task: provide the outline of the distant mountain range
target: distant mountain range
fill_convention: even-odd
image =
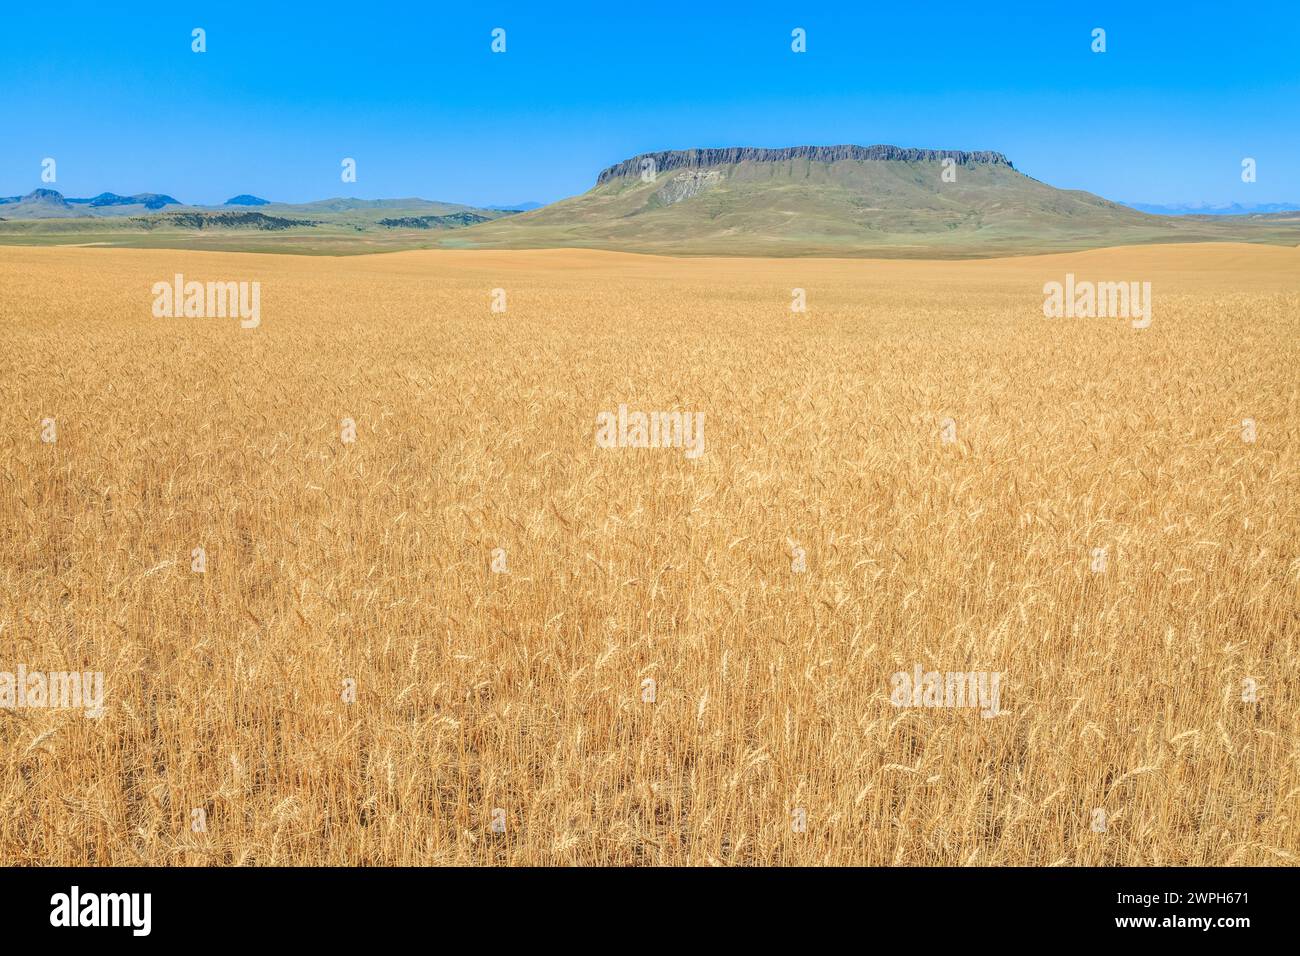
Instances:
[[[1241,206],[1161,206],[1115,203],[1084,191],[1058,189],[1019,172],[1006,156],[995,151],[903,148],[890,145],[814,145],[772,149],[745,147],[656,151],[631,157],[599,171],[591,190],[544,207],[532,202],[484,208],[412,198],[374,200],[342,197],[290,204],[241,193],[220,206],[184,205],[168,194],[101,194],[90,199],[67,199],[52,189],[0,200],[0,242],[92,242],[96,244],[346,253],[438,246],[453,248],[544,248],[565,246],[690,255],[969,257],[1025,254],[1154,242],[1251,241],[1300,246],[1300,211],[1292,204]]]
[[[249,194],[240,194],[229,199],[220,207],[184,204],[170,195],[154,193],[123,195],[105,192],[90,198],[64,197],[58,190],[39,188],[23,196],[0,197],[0,206],[8,206],[5,218],[20,219],[65,218],[84,216],[133,214],[158,211],[170,206],[188,209],[214,209],[230,207],[258,207],[272,205],[285,209],[342,211],[366,209],[410,210],[426,206],[474,208],[457,204],[438,203],[416,198],[368,200],[349,198],[336,198],[296,204],[282,204]],[[485,207],[489,211],[501,213],[526,211],[540,208],[542,203],[526,202],[508,206],[496,205]]]
[[[520,213],[516,210],[494,210],[415,198],[370,200],[340,197],[299,204],[277,203],[249,194],[236,195],[219,206],[185,205],[170,196],[149,193],[128,196],[106,193],[91,199],[70,199],[53,189],[37,189],[23,196],[0,198],[0,244],[87,244],[160,248],[190,247],[232,251],[258,250],[303,253],[350,254],[434,245],[436,235]]]
[[[55,190],[39,188],[23,196],[0,197],[0,209],[6,218],[34,219],[63,217],[68,218],[113,214],[125,208],[141,211],[155,211],[168,205],[177,204],[177,200],[169,196],[151,193],[126,196],[106,192],[90,198],[77,198],[65,199],[62,194]]]
[[[235,226],[245,221],[227,214],[227,210],[256,208],[283,217],[292,225],[295,221],[308,222],[303,217],[313,217],[311,225],[321,225],[323,214],[354,215],[361,220],[376,220],[382,216],[404,220],[409,217],[428,220],[410,228],[455,227],[491,220],[520,209],[479,209],[459,204],[432,201],[416,198],[371,200],[341,197],[296,204],[277,203],[249,194],[236,195],[220,206],[187,205],[169,195],[148,193],[127,196],[106,192],[92,198],[66,198],[56,190],[41,187],[23,196],[0,197],[0,218],[11,220],[79,219],[92,218],[136,219],[153,215],[146,229],[172,221],[197,222],[196,216],[223,216],[213,221]]]
[[[1186,215],[1247,215],[1280,213],[1300,210],[1300,204],[1292,203],[1272,203],[1245,205],[1237,203],[1208,204],[1204,203],[1191,203],[1164,205],[1130,202],[1123,204],[1140,211],[1152,214],[1181,216]]]
[[[65,197],[56,190],[40,188],[22,196],[0,197],[0,207],[5,207],[6,218],[38,219],[43,218],[68,218],[85,216],[135,214],[158,211],[170,206],[184,207],[180,201],[169,195],[154,193],[127,195],[105,192],[90,198]],[[267,201],[254,196],[242,195],[229,199],[225,205],[266,205]]]

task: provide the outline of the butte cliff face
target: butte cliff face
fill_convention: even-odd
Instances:
[[[746,163],[781,163],[799,160],[824,164],[840,162],[867,162],[940,163],[944,159],[952,159],[958,167],[979,164],[1014,168],[1011,162],[999,152],[908,148],[886,145],[861,146],[851,145],[828,146],[799,146],[776,149],[741,147],[660,151],[640,154],[602,170],[597,178],[597,186],[619,177],[640,176],[647,167],[659,173],[682,169],[702,169]]]

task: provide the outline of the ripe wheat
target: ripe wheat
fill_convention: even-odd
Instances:
[[[1207,244],[980,262],[663,259],[588,252],[420,252],[342,259],[162,251],[8,248],[0,252],[0,461],[0,671],[104,672],[104,716],[54,709],[0,709],[0,864],[1294,864],[1300,851],[1300,424],[1300,252]],[[1043,318],[1043,283],[1064,276],[1152,282],[1155,322]],[[260,281],[262,322],[153,317],[151,286],[178,273],[199,281]],[[707,414],[707,444],[697,459],[676,448],[596,446],[597,415],[619,407]],[[891,703],[891,676],[924,671],[1001,674],[997,712]],[[805,290],[807,312],[791,312],[793,289]]]

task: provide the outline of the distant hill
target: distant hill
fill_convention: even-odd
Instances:
[[[89,199],[81,199],[69,198],[65,201],[70,204],[84,204],[96,208],[112,206],[138,206],[152,210],[160,209],[168,205],[180,205],[179,201],[169,195],[149,193],[124,196],[109,192],[105,192]]]
[[[145,193],[128,196],[107,192],[88,198],[66,198],[56,190],[42,188],[20,197],[0,198],[0,204],[6,207],[7,218],[18,219],[67,218],[71,217],[136,213],[143,211],[156,211],[170,205],[180,205],[179,201],[169,195],[150,193]]]
[[[1057,189],[1019,172],[1000,152],[839,145],[763,149],[746,147],[663,151],[632,156],[601,171],[589,192],[538,209],[463,230],[442,244],[455,247],[516,248],[571,246],[673,254],[786,255],[987,256],[1146,242],[1244,238],[1300,243],[1300,235],[1292,223],[1250,224],[1241,219],[1209,223],[1153,216],[1083,191]]]
[[[313,227],[321,224],[317,221],[264,215],[260,212],[248,211],[239,212],[230,211],[226,212],[170,212],[165,215],[131,220],[143,229],[185,228],[203,230],[230,228],[275,231]]]
[[[430,216],[387,218],[378,220],[378,225],[388,228],[441,229],[462,227],[484,222],[491,221],[489,217],[479,214],[466,212],[443,216]]]
[[[400,210],[429,209],[431,214],[445,214],[450,212],[469,208],[462,205],[438,202],[416,198],[371,200],[346,197],[337,197],[294,205],[304,210],[341,212],[345,211],[402,209]]]
[[[255,196],[247,194],[241,194],[227,200],[223,205],[230,206],[260,206],[269,204],[268,200]]]
[[[61,193],[55,190],[40,188],[22,196],[0,198],[0,205],[7,219],[72,218],[83,214],[64,199]]]
[[[528,201],[514,204],[498,205],[490,205],[484,208],[500,211],[515,212],[528,211],[540,208],[547,204],[533,201]]]

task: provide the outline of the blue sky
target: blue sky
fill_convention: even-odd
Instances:
[[[57,189],[70,196],[158,191],[188,202],[216,203],[243,191],[287,202],[346,195],[370,198],[412,196],[480,204],[554,200],[590,188],[600,168],[639,152],[669,147],[853,143],[1000,150],[1027,174],[1060,187],[1085,189],[1122,202],[1300,202],[1300,6],[1298,2],[1139,4],[1130,3],[658,3],[540,4],[338,3],[325,0],[290,10],[276,3],[10,4],[0,31],[0,196],[40,187],[41,159],[57,159]],[[807,29],[808,53],[791,53],[790,30]],[[1241,183],[1241,158],[1257,159],[1258,182]],[[339,182],[343,157],[357,159],[357,183]],[[1107,29],[1107,53],[1090,52],[1092,28]],[[506,29],[507,53],[490,53],[492,28]],[[193,27],[207,30],[207,53],[190,52]]]

